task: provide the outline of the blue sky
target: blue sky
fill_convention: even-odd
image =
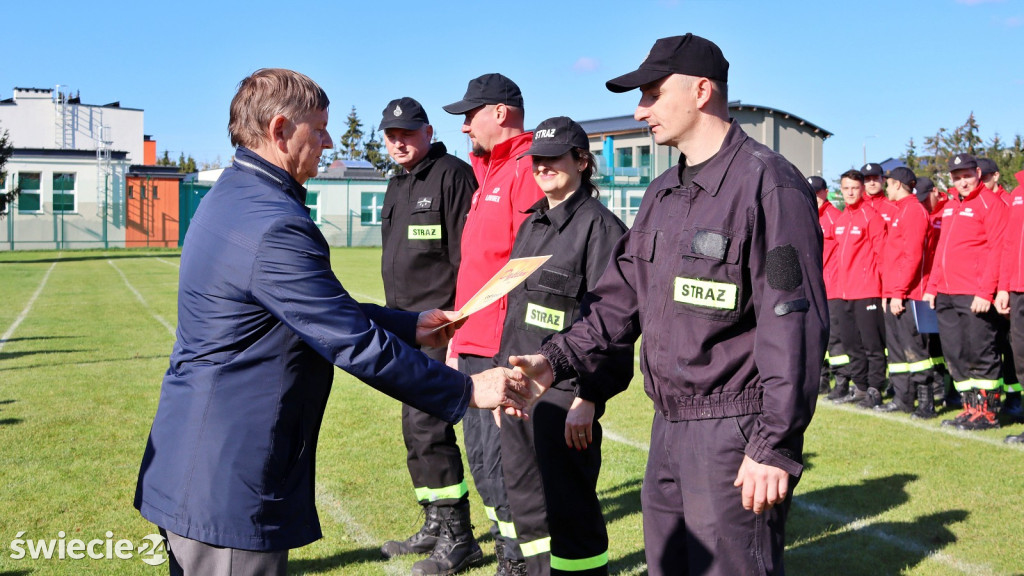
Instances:
[[[440,106],[461,99],[469,78],[498,71],[518,82],[524,94],[528,127],[554,115],[569,115],[578,121],[633,113],[639,93],[612,94],[604,88],[605,80],[637,68],[656,38],[693,32],[717,42],[730,62],[730,98],[785,110],[835,133],[824,146],[824,176],[831,181],[847,168],[861,166],[864,149],[872,162],[902,155],[911,136],[917,144],[940,127],[955,128],[973,111],[986,140],[998,132],[1005,141],[1024,131],[1024,0],[841,1],[663,0],[473,2],[469,1],[313,2],[116,2],[90,3],[55,1],[7,3],[3,9],[5,54],[0,65],[0,99],[10,97],[12,88],[68,86],[91,105],[112,102],[145,110],[145,131],[175,158],[183,151],[200,161],[228,160],[232,153],[226,130],[229,103],[239,80],[260,67],[289,67],[308,74],[323,86],[332,100],[330,131],[338,136],[353,105],[366,127],[378,123],[383,106],[392,98],[409,95],[423,102],[439,137],[463,158],[468,144],[460,132],[461,118],[444,113]]]

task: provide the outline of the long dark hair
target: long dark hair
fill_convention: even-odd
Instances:
[[[600,197],[600,192],[596,184],[593,183],[592,178],[595,171],[596,158],[590,151],[582,148],[575,147],[571,149],[573,160],[579,161],[581,159],[586,160],[587,164],[586,168],[582,170],[580,174],[581,178],[581,183],[580,187],[585,190],[593,197]]]

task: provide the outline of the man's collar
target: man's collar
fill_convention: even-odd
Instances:
[[[306,197],[306,189],[285,170],[272,164],[248,148],[239,146],[236,150],[233,166],[237,169],[253,174],[259,177],[272,182],[304,204]]]
[[[744,142],[749,138],[735,119],[731,119],[729,129],[720,148],[694,178],[691,184],[698,186],[712,196],[716,195],[724,180],[727,170]],[[682,172],[685,168],[685,157],[681,155],[676,170],[672,170],[670,175],[660,193],[665,190],[681,186],[681,181]]]

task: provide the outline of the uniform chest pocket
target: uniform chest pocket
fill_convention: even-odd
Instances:
[[[444,237],[440,207],[440,199],[436,197],[424,197],[413,200],[407,232],[407,239],[411,248],[417,250],[430,250],[440,248]]]
[[[725,321],[734,321],[738,319],[748,291],[744,277],[741,256],[746,240],[744,235],[732,231],[708,229],[693,229],[683,231],[677,250],[678,257],[671,287],[671,305],[677,313]]]
[[[520,329],[547,334],[559,333],[570,325],[577,315],[578,303],[583,285],[583,275],[555,267],[544,267],[528,277],[522,290],[517,291],[518,295],[523,300],[516,305],[518,316],[516,322]]]

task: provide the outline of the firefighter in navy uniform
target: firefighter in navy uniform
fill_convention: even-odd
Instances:
[[[609,398],[627,387],[633,372],[633,350],[624,348],[614,369],[605,373],[603,385],[584,392],[576,388],[574,380],[566,380],[549,389],[533,408],[528,421],[503,415],[500,429],[503,473],[516,534],[530,576],[553,574],[608,575],[608,537],[596,490],[601,461],[601,428],[598,421]],[[544,121],[534,130],[531,148],[522,156],[532,156],[533,175],[545,196],[528,211],[530,216],[521,226],[512,249],[511,258],[551,255],[550,259],[508,295],[508,305],[497,362],[504,365],[510,355],[535,351],[552,335],[566,329],[580,315],[579,300],[595,286],[626,226],[595,197],[598,193],[590,178],[596,168],[586,132],[568,117],[556,117]]]
[[[460,262],[460,239],[476,183],[471,165],[447,153],[444,143],[431,141],[433,134],[426,112],[416,100],[406,97],[388,102],[379,127],[384,131],[387,152],[404,170],[389,180],[382,209],[382,273],[387,307],[413,311],[435,308],[453,309],[455,280]],[[468,492],[461,455],[453,426],[416,408],[402,404],[402,427],[407,453],[407,464],[418,502],[425,508],[425,523],[419,531],[404,541],[387,541],[381,549],[383,557],[417,553],[438,555],[437,562],[448,570],[458,570],[482,559],[482,553],[473,536],[470,524]],[[446,348],[424,348],[422,352],[441,362],[445,362]]]
[[[512,364],[543,384],[576,377],[582,396],[601,386],[620,354],[644,334],[639,355],[646,390],[655,407],[647,467],[641,493],[646,560],[650,576],[687,575],[782,574],[786,519],[792,490],[802,472],[803,435],[814,411],[829,327],[822,268],[822,233],[816,219],[815,201],[804,177],[784,158],[747,136],[728,112],[728,63],[716,44],[689,34],[658,40],[638,70],[606,82],[617,93],[639,88],[642,95],[633,117],[648,124],[656,144],[676,146],[682,159],[648,186],[634,224],[618,244],[603,276],[581,302],[581,318],[567,332],[553,336],[537,354],[513,357]]]

